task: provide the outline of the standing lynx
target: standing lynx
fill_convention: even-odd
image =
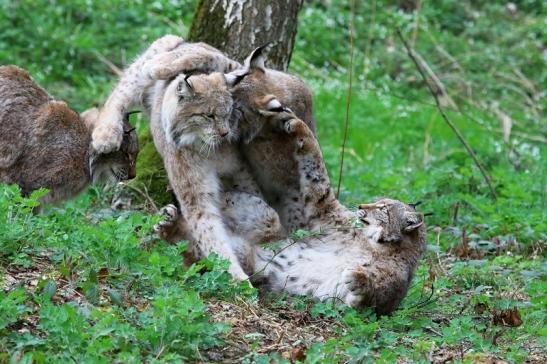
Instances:
[[[152,44],[125,72],[103,108],[98,121],[103,127],[104,134],[94,134],[94,141],[106,149],[116,146],[115,132],[110,127],[117,124],[121,114],[132,104],[141,103],[150,115],[152,133],[155,145],[163,159],[171,185],[187,221],[192,243],[191,247],[195,256],[200,258],[214,251],[231,262],[230,271],[235,278],[247,280],[247,275],[239,264],[233,251],[247,242],[229,232],[224,224],[219,209],[220,202],[221,181],[228,180],[243,190],[258,191],[240,160],[238,150],[228,143],[235,138],[236,120],[233,116],[233,101],[228,88],[241,78],[220,73],[192,76],[170,72],[173,63],[177,71],[182,68],[190,72],[221,68],[230,70],[235,64],[213,48],[205,45],[183,43],[181,39],[173,36],[165,36]],[[157,55],[165,55],[161,60]]]
[[[77,194],[91,182],[117,181],[134,177],[138,146],[136,133],[126,121],[122,122],[123,139],[121,149],[113,153],[99,155],[90,148],[90,136],[97,115],[96,110],[91,109],[79,116],[62,101],[56,101],[31,79],[27,72],[15,66],[0,66],[0,182],[19,184],[24,195],[42,187],[48,188],[51,192],[42,199],[42,203],[64,200]]]
[[[183,71],[200,72],[218,69],[228,71],[239,65],[207,45],[187,45],[171,35],[156,41],[127,69],[102,110],[99,119],[104,134],[94,133],[94,145],[105,150],[116,146],[115,132],[112,127],[129,105],[140,101],[151,114],[151,128],[155,144],[163,158],[170,182],[181,205],[181,212],[187,222],[197,257],[202,256],[214,251],[232,262],[231,272],[236,278],[247,278],[233,252],[247,244],[244,240],[230,233],[223,223],[219,208],[220,192],[228,180],[228,188],[260,195],[254,180],[241,161],[238,149],[228,143],[240,132],[248,138],[254,127],[255,121],[242,120],[239,111],[240,105],[233,106],[233,99],[227,87],[243,78],[246,73],[240,69],[227,75],[219,74],[187,76],[177,73]],[[260,104],[261,119],[256,122],[266,122],[269,116],[276,113],[279,103],[273,96],[265,95]]]
[[[198,75],[190,77],[181,74],[170,82],[162,81],[157,82],[150,96],[151,110],[151,130],[155,144],[163,159],[171,185],[180,205],[181,212],[185,219],[194,256],[200,258],[214,251],[231,262],[230,272],[237,279],[247,279],[247,275],[239,263],[235,253],[248,243],[245,240],[229,231],[223,221],[220,209],[222,194],[222,179],[226,177],[243,190],[256,190],[236,148],[229,143],[235,136],[232,102],[229,88],[236,79],[231,79],[220,73],[213,73],[209,75]]]

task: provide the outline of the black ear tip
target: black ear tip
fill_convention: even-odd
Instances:
[[[416,201],[418,202],[407,204],[410,206],[415,209],[418,206],[422,204],[422,201]]]
[[[256,48],[253,53],[253,58],[257,57],[267,52],[272,48],[273,44],[272,42],[268,42]]]

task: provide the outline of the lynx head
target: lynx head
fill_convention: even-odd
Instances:
[[[137,134],[135,128],[129,124],[129,117],[130,113],[125,113],[123,123],[123,129],[124,133],[121,146],[119,150],[108,154],[101,154],[91,151],[89,161],[89,167],[91,179],[94,184],[99,183],[114,183],[125,180],[134,178],[136,175],[136,162],[139,149]],[[99,111],[96,107],[85,111],[80,116],[89,130],[92,131],[95,121],[99,115]]]
[[[408,205],[400,201],[386,198],[377,201],[371,204],[362,204],[359,206],[358,217],[365,226],[365,232],[371,241],[382,244],[399,244],[406,243],[423,244],[423,239],[415,237],[424,234],[425,229],[424,224],[424,215],[415,211],[414,205]]]
[[[168,142],[178,148],[197,147],[208,152],[224,141],[230,141],[236,137],[235,119],[233,115],[233,101],[230,88],[239,82],[243,76],[231,75],[225,75],[221,73],[211,73],[213,74],[188,75],[180,74],[169,83],[165,92],[162,105],[162,123]]]
[[[265,45],[254,50],[246,60],[243,68],[230,73],[230,75],[243,77],[242,81],[231,91],[240,105],[242,116],[239,127],[239,132],[242,140],[248,144],[262,129],[266,124],[274,120],[279,112],[288,111],[281,105],[287,105],[292,108],[296,105],[299,110],[295,110],[297,116],[301,108],[294,98],[306,98],[304,93],[309,91],[296,77],[277,71],[265,68],[265,55],[270,45]],[[301,87],[307,89],[302,93]]]

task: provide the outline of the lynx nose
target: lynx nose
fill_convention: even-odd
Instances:
[[[219,132],[220,136],[222,137],[226,137],[228,135],[229,131],[227,128],[222,128],[224,129],[220,129]]]

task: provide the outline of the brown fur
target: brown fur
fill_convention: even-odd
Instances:
[[[252,54],[246,62],[245,70],[248,74],[232,91],[234,97],[242,112],[242,120],[240,124],[240,132],[242,139],[241,149],[245,158],[249,164],[253,175],[266,200],[279,214],[283,225],[289,233],[301,228],[310,228],[306,216],[303,197],[299,188],[299,174],[294,154],[296,150],[294,143],[287,143],[287,136],[277,123],[271,121],[273,115],[265,111],[266,103],[274,98],[283,105],[289,108],[308,125],[315,134],[315,122],[313,118],[312,97],[311,92],[304,82],[295,76],[263,67],[264,58],[262,54]]]
[[[77,194],[91,181],[94,170],[90,170],[90,134],[93,122],[88,118],[88,125],[62,101],[56,101],[43,89],[35,83],[27,72],[15,66],[0,66],[0,182],[18,184],[25,195],[41,187],[49,188],[50,192],[41,202],[48,202],[64,200]],[[97,157],[93,165],[96,169],[108,163],[108,169],[115,167],[115,171],[119,177],[127,177],[116,167],[121,164],[125,169],[129,163],[124,152],[119,152],[112,156]],[[132,131],[131,136],[137,137]]]

